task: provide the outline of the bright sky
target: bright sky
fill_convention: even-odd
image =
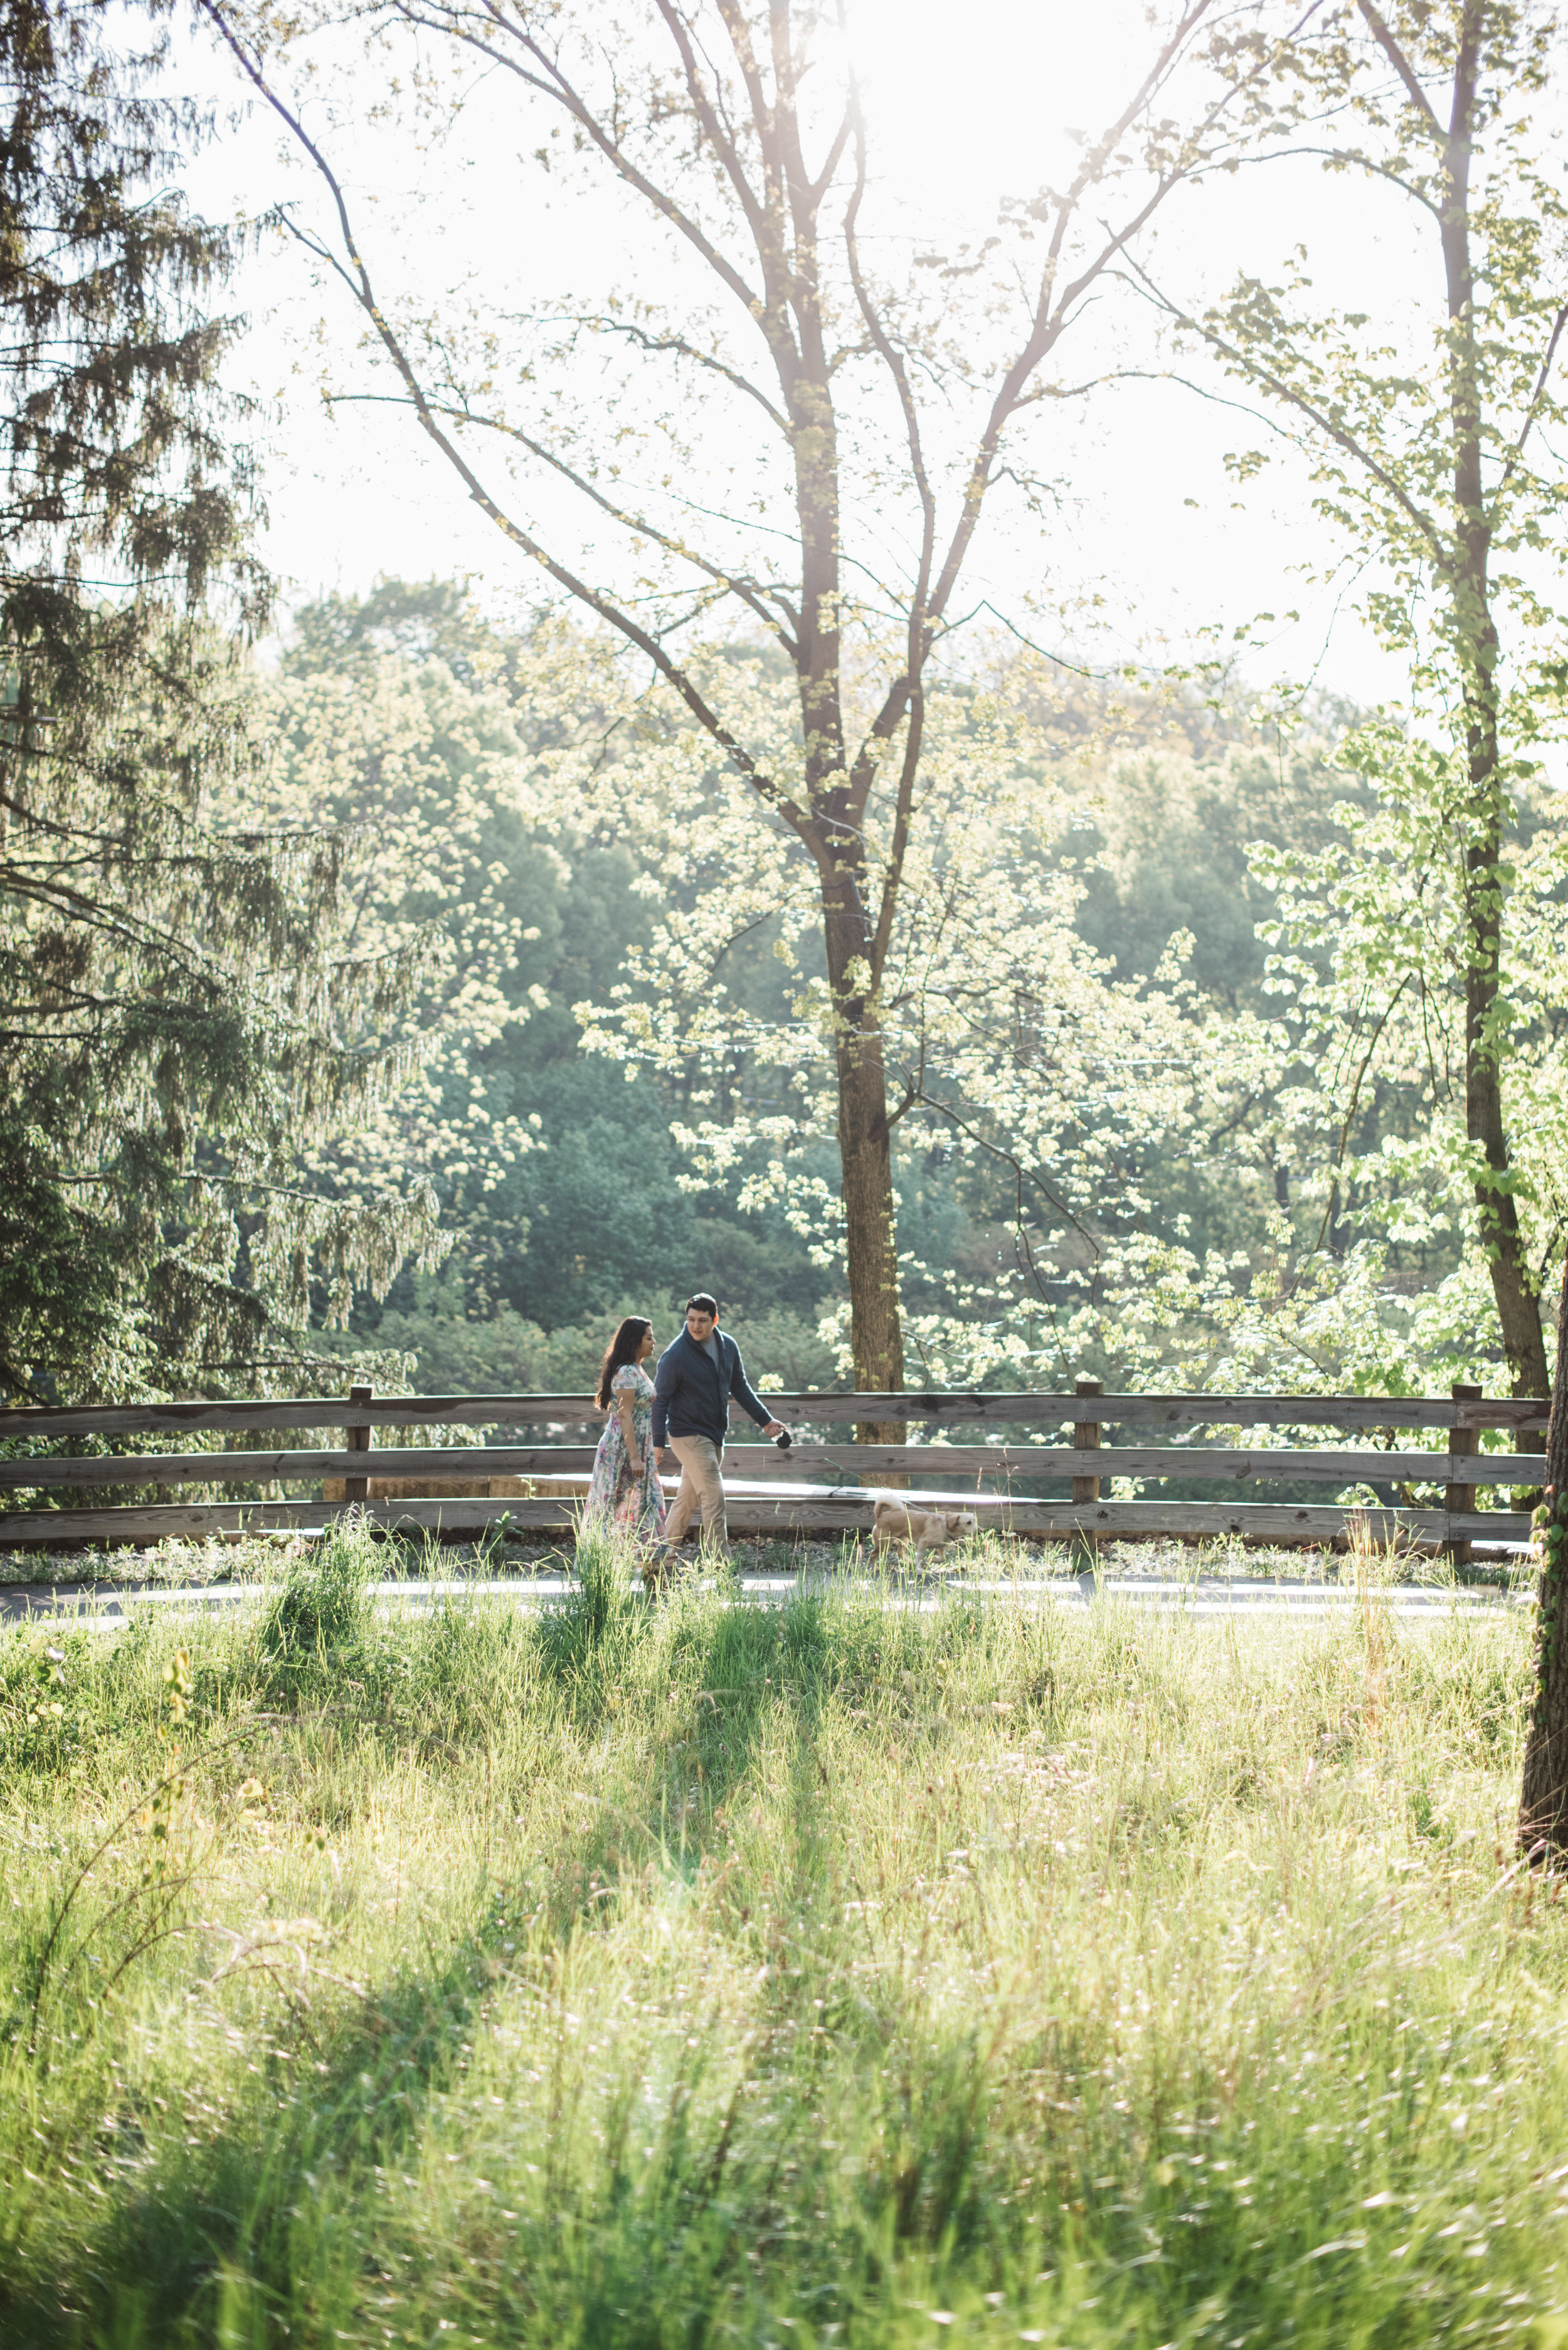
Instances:
[[[1221,470],[1221,452],[1262,437],[1244,419],[1163,381],[1118,387],[1057,418],[1052,461],[1064,492],[1044,525],[997,530],[981,545],[968,602],[987,597],[1052,644],[1071,641],[1072,623],[1024,619],[1024,598],[1047,577],[1057,598],[1102,597],[1100,655],[1183,646],[1196,628],[1299,607],[1301,622],[1266,627],[1249,674],[1305,676],[1366,701],[1398,692],[1400,681],[1340,598],[1302,576],[1330,562],[1336,546],[1309,515],[1302,475],[1288,459],[1249,486],[1243,505]],[[294,595],[368,588],[379,574],[467,574],[498,599],[535,595],[537,577],[470,502],[403,411],[378,404],[341,408],[328,423],[318,393],[322,378],[389,389],[356,352],[358,322],[346,296],[313,278],[297,247],[265,238],[239,288],[253,321],[234,376],[267,401],[269,559]],[[948,244],[992,233],[999,203],[1066,173],[1069,126],[1094,129],[1127,87],[1149,40],[1138,5],[970,0],[961,18],[926,0],[860,0],[853,13],[886,208],[882,218]],[[593,304],[614,282],[659,291],[659,255],[630,248],[613,204],[578,196],[524,160],[544,135],[494,78],[473,88],[454,136],[432,151],[393,131],[333,122],[328,96],[313,98],[306,117],[351,187],[360,234],[383,300],[441,308],[465,283],[494,314],[571,297]],[[1218,289],[1240,265],[1272,276],[1291,245],[1306,243],[1320,287],[1337,301],[1389,305],[1410,283],[1411,255],[1398,210],[1303,165],[1179,196],[1146,253],[1181,297]],[[192,193],[210,211],[260,213],[282,196],[325,226],[321,188],[284,152],[278,126],[254,109],[204,161]],[[572,510],[535,473],[520,474],[517,509],[574,554]],[[240,89],[206,48],[184,53],[190,70],[230,104]],[[1120,346],[1125,359],[1160,365],[1129,310]],[[740,444],[713,457],[745,470]]]

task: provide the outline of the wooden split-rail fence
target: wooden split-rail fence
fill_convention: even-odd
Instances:
[[[789,1536],[869,1531],[868,1487],[894,1477],[916,1502],[976,1511],[983,1525],[1056,1540],[1234,1537],[1272,1547],[1343,1544],[1359,1519],[1374,1539],[1467,1557],[1473,1542],[1523,1543],[1530,1533],[1528,1508],[1477,1506],[1502,1487],[1520,1498],[1539,1482],[1547,1406],[1457,1386],[1449,1399],[1269,1395],[1107,1395],[1087,1379],[1072,1393],[938,1392],[770,1394],[774,1416],[801,1433],[787,1451],[766,1442],[734,1442],[724,1457],[732,1531]],[[568,1528],[586,1492],[601,1418],[587,1395],[378,1397],[366,1386],[337,1399],[0,1409],[0,1494],[21,1504],[0,1510],[0,1546],[113,1544],[319,1527],[350,1507],[380,1527],[472,1534],[505,1519],[519,1531]],[[1199,1481],[1370,1490],[1378,1499],[1269,1502],[1102,1498],[1106,1480]],[[1251,1448],[1170,1440],[1186,1430],[1309,1429],[1348,1431],[1354,1450],[1274,1441]],[[445,1427],[478,1430],[539,1429],[546,1441],[376,1445],[375,1435]],[[207,1438],[211,1450],[121,1452],[55,1449],[137,1436]],[[828,1430],[891,1420],[919,1430],[926,1441],[900,1446],[836,1440]],[[342,1430],[337,1446],[248,1450],[245,1435]],[[94,1489],[163,1495],[192,1485],[223,1497],[93,1503]],[[1480,1452],[1482,1431],[1507,1431],[1531,1450]],[[1441,1449],[1393,1449],[1408,1430],[1444,1437]],[[981,1441],[946,1441],[948,1429],[978,1430]],[[1057,1500],[1037,1490],[1054,1482],[1071,1489]]]

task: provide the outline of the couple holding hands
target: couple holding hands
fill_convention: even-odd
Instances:
[[[718,1325],[719,1305],[711,1295],[698,1292],[687,1301],[684,1328],[659,1357],[653,1376],[644,1367],[655,1353],[653,1327],[646,1317],[623,1319],[603,1357],[597,1399],[610,1416],[596,1453],[584,1522],[614,1528],[656,1553],[671,1549],[685,1538],[694,1512],[700,1512],[703,1544],[727,1555],[729,1544],[721,1463],[732,1396],[770,1438],[784,1434],[783,1424],[771,1417],[747,1380],[738,1346]],[[658,1471],[668,1449],[680,1464],[682,1481],[668,1518]]]

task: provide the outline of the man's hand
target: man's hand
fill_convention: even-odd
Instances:
[[[668,1465],[670,1455],[669,1448],[655,1446],[651,1448],[656,1466],[662,1470]]]
[[[775,1438],[784,1432],[784,1424],[776,1419],[767,1422],[763,1431],[767,1438]]]

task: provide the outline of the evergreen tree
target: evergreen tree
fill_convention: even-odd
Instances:
[[[371,961],[343,952],[338,914],[352,844],[345,836],[237,832],[212,816],[250,757],[241,645],[206,613],[218,596],[235,630],[260,619],[266,586],[245,545],[254,484],[217,378],[231,325],[211,308],[231,257],[225,237],[164,191],[202,126],[189,109],[147,93],[166,46],[155,6],[139,55],[112,45],[128,20],[95,0],[0,5],[0,389],[8,452],[0,483],[0,1390],[26,1399],[167,1391],[215,1378],[299,1376],[299,1334],[313,1310],[343,1322],[357,1279],[383,1288],[410,1248],[437,1254],[429,1186],[406,1198],[323,1197],[298,1185],[300,1153],[364,1111],[417,1057],[417,1042],[382,1049],[376,1030],[413,983],[422,941]]]

